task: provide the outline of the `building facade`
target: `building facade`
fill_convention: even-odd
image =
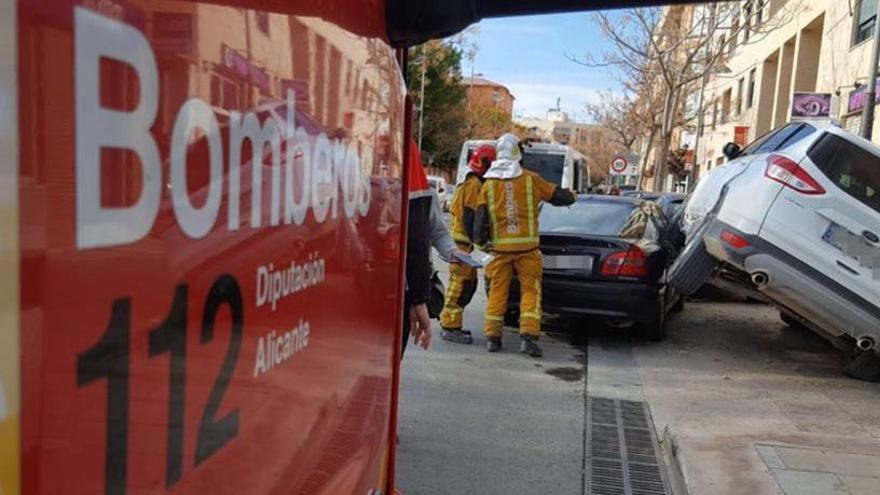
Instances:
[[[501,84],[493,82],[483,78],[477,77],[471,78],[464,78],[461,83],[467,88],[467,100],[469,105],[487,107],[495,107],[501,109],[509,115],[513,115],[513,106],[515,98],[508,88]]]
[[[744,145],[771,130],[791,121],[793,112],[797,115],[802,97],[794,98],[797,93],[819,93],[818,100],[829,119],[838,121],[849,130],[856,133],[860,131],[861,110],[865,104],[864,85],[866,81],[877,9],[877,0],[749,0],[738,4],[742,17],[734,17],[727,31],[732,35],[718,40],[725,45],[725,55],[708,79],[705,89],[704,119],[696,156],[697,175],[724,163],[723,148],[728,141]],[[762,23],[770,23],[773,27],[761,33]],[[874,142],[880,141],[875,122]],[[745,26],[737,25],[737,21],[750,23]]]

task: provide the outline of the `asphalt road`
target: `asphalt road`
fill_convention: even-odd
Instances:
[[[625,331],[583,327],[574,329],[580,346],[572,345],[571,334],[550,334],[543,339],[545,358],[534,360],[518,353],[518,336],[507,328],[503,353],[486,354],[480,329],[486,294],[481,286],[464,319],[478,341],[470,347],[440,341],[438,327],[431,350],[410,349],[404,362],[401,386],[398,462],[398,487],[404,495],[460,494],[591,494],[587,402],[599,397],[647,403],[657,434],[669,454],[666,459],[671,482],[683,482],[692,494],[723,494],[734,493],[798,495],[832,493],[856,495],[880,493],[880,384],[867,384],[840,376],[835,349],[811,333],[786,327],[772,308],[755,304],[706,302],[688,304],[684,313],[670,317],[668,339],[654,345],[631,339]],[[438,263],[443,280],[447,277],[444,265]]]

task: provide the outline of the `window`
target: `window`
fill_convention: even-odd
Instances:
[[[832,134],[826,134],[809,150],[808,155],[821,171],[839,188],[849,195],[876,211],[880,212],[880,157],[851,142]]]
[[[622,232],[637,209],[633,203],[611,201],[579,201],[568,208],[542,208],[539,220],[540,229],[542,233],[576,233],[602,236],[617,237]]]
[[[756,12],[755,25],[760,25],[763,21],[763,17],[765,4],[766,0],[755,0],[756,4],[755,8]]]
[[[724,54],[725,48],[727,42],[726,37],[723,33],[719,39],[719,43],[720,51],[719,49],[720,57],[718,57],[722,59],[724,58]]]
[[[749,110],[753,107],[754,103],[755,90],[756,78],[756,69],[753,68],[749,74],[749,80],[748,87],[747,102],[746,106]]]
[[[240,100],[242,93],[238,84],[215,74],[211,76],[210,99],[212,106],[219,107],[228,110],[240,110],[243,106]]]
[[[712,121],[712,130],[715,130],[718,122],[718,102],[717,98],[713,100]]]
[[[806,137],[814,133],[816,129],[808,124],[798,123],[793,123],[781,128],[777,131],[768,133],[755,141],[743,150],[742,155],[770,153],[785,149],[800,141]]]
[[[737,90],[736,111],[737,115],[743,114],[744,93],[744,89],[745,79],[740,77],[737,84]]]
[[[721,123],[724,124],[728,123],[730,121],[730,117],[732,102],[732,88],[726,90],[723,94],[722,102]]]
[[[269,17],[267,12],[261,11],[256,11],[255,16],[256,24],[259,30],[264,34],[268,36],[269,34]]]
[[[871,38],[875,28],[878,0],[860,0],[859,5],[854,22],[854,45],[859,44]]]
[[[734,17],[732,23],[731,32],[731,36],[729,44],[727,48],[728,50],[728,55],[731,56],[733,55],[737,46],[739,34],[739,29],[740,25],[738,15]]]
[[[744,9],[744,17],[743,40],[743,44],[748,43],[750,38],[752,21],[753,11],[752,4],[750,0],[746,5]]]
[[[563,176],[565,163],[565,155],[535,152],[527,152],[523,154],[522,163],[522,167],[537,173],[544,179],[555,184],[561,184]]]

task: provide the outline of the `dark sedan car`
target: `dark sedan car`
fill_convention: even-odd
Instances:
[[[668,225],[657,203],[634,198],[589,195],[580,197],[574,205],[565,208],[543,207],[540,217],[540,247],[544,257],[544,271],[542,301],[544,314],[564,317],[581,316],[595,317],[619,327],[634,326],[638,337],[653,340],[663,339],[667,312],[683,308],[683,300],[666,282],[666,270],[674,258],[682,237],[676,227]],[[508,324],[516,321],[519,292],[517,284],[512,284],[509,300]]]

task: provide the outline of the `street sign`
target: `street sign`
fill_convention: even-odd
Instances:
[[[639,157],[636,155],[630,154],[628,155],[616,155],[612,160],[609,169],[609,175],[614,176],[634,176],[638,175],[638,169]]]
[[[624,156],[617,156],[612,160],[609,172],[611,176],[612,175],[623,175],[627,170],[628,166],[628,162]]]

